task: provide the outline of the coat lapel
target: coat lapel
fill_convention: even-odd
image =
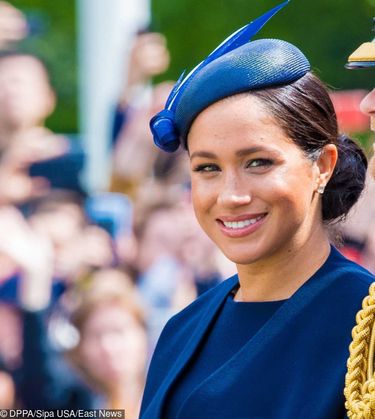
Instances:
[[[162,410],[168,392],[173,385],[178,376],[190,360],[201,341],[205,333],[214,319],[228,295],[238,283],[238,277],[235,275],[227,280],[222,286],[218,293],[216,293],[201,316],[201,320],[194,332],[191,336],[184,349],[177,358],[173,366],[165,378],[156,395],[143,416],[144,419],[151,419],[161,418]],[[152,412],[152,418],[151,417],[149,412]]]
[[[232,386],[235,388],[239,382],[239,377],[245,370],[247,375],[250,375],[254,367],[258,367],[264,359],[270,359],[264,357],[265,348],[273,348],[278,347],[280,340],[280,336],[284,337],[290,333],[290,339],[293,339],[293,327],[289,333],[289,325],[305,314],[309,307],[313,307],[318,311],[320,304],[314,306],[314,301],[319,301],[318,296],[328,288],[330,287],[340,274],[340,270],[336,270],[335,274],[332,273],[329,264],[325,263],[317,272],[294,293],[274,314],[243,347],[218,369],[197,386],[192,392],[190,398],[198,391],[210,391],[217,386],[221,386],[224,382],[226,386]],[[338,256],[338,251],[332,248],[330,258],[332,264],[332,259]],[[216,393],[219,394],[218,388]]]

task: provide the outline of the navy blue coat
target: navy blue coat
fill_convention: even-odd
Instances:
[[[336,249],[332,248],[331,254],[323,266],[289,299],[284,303],[266,323],[235,355],[210,375],[187,396],[181,418],[208,419],[257,419],[261,418],[284,419],[332,419],[345,417],[343,389],[349,345],[357,311],[361,308],[362,299],[367,295],[370,283],[374,280],[374,276],[362,268],[343,257]],[[154,353],[149,371],[141,409],[141,419],[162,419],[167,394],[172,390],[177,378],[189,364],[212,321],[228,295],[238,284],[238,277],[234,276],[203,295],[169,321],[162,333]]]

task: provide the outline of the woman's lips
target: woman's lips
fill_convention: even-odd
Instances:
[[[266,217],[268,213],[245,215],[237,217],[224,217],[217,219],[218,224],[221,231],[227,236],[236,238],[245,236],[253,233],[263,224]]]

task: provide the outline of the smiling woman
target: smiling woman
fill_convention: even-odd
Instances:
[[[302,218],[307,219],[306,212],[315,213],[310,202],[316,183],[313,178],[313,166],[304,156],[301,150],[293,144],[278,125],[264,110],[261,101],[249,95],[238,95],[214,104],[202,112],[194,122],[189,135],[189,151],[191,152],[193,201],[198,219],[205,230],[230,258],[241,264],[249,264],[273,254],[276,244],[274,240],[281,241],[280,221],[285,220],[286,237],[293,237],[289,229],[302,223]],[[212,150],[209,154],[199,150]],[[200,157],[205,154],[213,157]],[[315,208],[318,202],[314,198]],[[229,240],[235,238],[243,240]],[[231,251],[233,244],[235,248]]]
[[[268,39],[247,42],[283,4],[236,32],[175,86],[163,110],[150,121],[155,143],[164,150],[172,152],[182,144],[190,156],[192,198],[197,219],[206,233],[231,261],[236,263],[238,274],[208,292],[170,320],[162,333],[150,366],[141,411],[141,419],[230,418],[308,418],[345,418],[343,390],[348,347],[355,316],[373,278],[371,274],[343,257],[330,243],[327,225],[345,216],[361,194],[364,185],[367,162],[362,150],[349,138],[339,135],[335,113],[326,88],[310,71],[309,62],[299,49],[284,41]]]

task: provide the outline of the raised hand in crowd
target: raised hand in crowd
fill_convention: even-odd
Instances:
[[[166,43],[166,39],[162,34],[153,32],[140,33],[136,36],[131,50],[129,62],[127,67],[128,71],[126,79],[122,91],[120,99],[120,104],[125,106],[134,100],[144,85],[148,83],[151,78],[166,71],[170,62],[170,58]]]
[[[14,138],[4,151],[2,156],[0,168],[0,203],[5,204],[17,204],[45,195],[49,190],[49,184],[47,179],[39,176],[34,177],[30,176],[29,171],[30,166],[34,163],[54,158],[63,155],[67,149],[67,143],[63,136],[55,135],[48,130],[42,127],[33,127]]]
[[[21,304],[25,309],[38,310],[46,308],[49,304],[51,287],[53,272],[53,252],[51,244],[47,237],[35,233],[19,211],[14,207],[9,206],[0,208],[0,254],[4,257],[8,258],[8,266],[13,268],[8,270],[7,274],[16,273],[20,275],[21,279],[18,298]]]

